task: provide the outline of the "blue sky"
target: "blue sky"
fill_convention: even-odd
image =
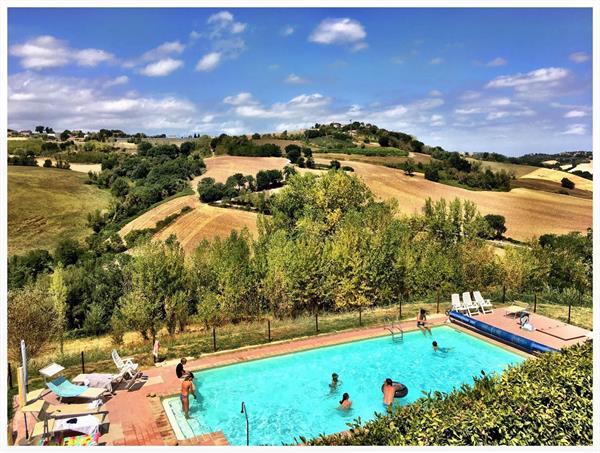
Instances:
[[[414,135],[428,144],[461,151],[493,151],[513,155],[592,148],[592,9],[559,8],[553,9],[326,9],[233,9],[135,9],[38,9],[10,8],[8,18],[9,55],[8,120],[10,128],[31,129],[37,124],[52,125],[56,130],[118,128],[129,132],[164,133],[183,136],[190,133],[231,134],[301,129],[318,122],[363,121]]]

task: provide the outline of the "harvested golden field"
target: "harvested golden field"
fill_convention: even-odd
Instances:
[[[77,172],[83,173],[87,174],[90,171],[98,173],[101,171],[101,164],[88,164],[74,163],[70,163],[70,170]],[[39,166],[43,168],[43,164],[46,159],[50,159],[52,161],[52,165],[56,165],[56,160],[52,158],[46,157],[37,157],[36,160]]]
[[[32,167],[8,166],[8,255],[19,254],[38,248],[53,251],[60,239],[67,238],[82,240],[92,232],[87,226],[87,214],[97,209],[104,210],[108,205],[111,197],[109,192],[92,185],[86,185],[87,176],[67,170]]]
[[[570,172],[577,171],[586,171],[590,173],[591,174],[593,174],[593,161],[590,161],[590,162],[578,164],[574,169],[569,170]]]
[[[567,189],[562,187],[561,183],[546,180],[523,178],[519,178],[511,182],[511,188],[524,188],[549,192],[553,193],[557,193],[565,192],[569,195],[589,199],[593,199],[593,192],[591,191],[576,188],[574,189]]]
[[[246,226],[251,234],[255,235],[257,231],[256,223],[258,214],[241,210],[222,208],[211,206],[198,202],[195,209],[179,217],[173,222],[154,236],[155,239],[166,240],[170,235],[174,234],[186,253],[191,253],[205,239],[210,240],[218,236],[223,237],[228,236],[232,230],[241,230]]]
[[[562,179],[566,177],[574,183],[575,183],[575,188],[584,190],[593,191],[593,181],[574,175],[570,175],[564,172],[545,168],[537,168],[537,169],[525,175],[521,176],[521,178],[528,179],[538,179],[560,183]]]
[[[472,163],[477,162],[481,163],[483,171],[487,168],[495,172],[502,170],[509,172],[513,172],[517,178],[519,178],[539,168],[539,167],[534,166],[500,162],[484,161],[472,158],[467,158],[468,161]]]
[[[125,237],[130,231],[155,227],[157,222],[172,214],[178,213],[186,206],[194,208],[200,204],[196,195],[188,195],[186,196],[178,197],[165,202],[142,214],[124,226],[119,232],[121,237]]]
[[[346,161],[355,161],[368,163],[376,165],[399,164],[410,158],[419,163],[429,163],[432,159],[432,157],[426,154],[421,153],[409,152],[408,157],[402,156],[378,156],[354,155],[338,153],[319,153],[315,150],[314,155],[315,159],[321,159],[327,162],[331,160]]]
[[[412,177],[407,176],[400,170],[350,160],[348,163],[378,197],[384,199],[397,198],[401,212],[407,214],[420,213],[426,198],[438,199],[442,198],[451,199],[457,197],[475,202],[482,214],[498,214],[506,216],[507,236],[520,240],[525,240],[546,233],[566,233],[572,231],[583,231],[592,226],[592,200],[522,188],[513,189],[509,192],[497,192],[471,191],[426,180],[419,174]]]
[[[199,177],[198,181],[203,178],[208,177],[214,178],[216,182],[225,182],[228,177],[236,173],[255,176],[258,171],[274,169],[282,170],[289,162],[287,158],[269,157],[255,157],[233,156],[217,156],[204,159],[207,169],[205,173]],[[195,190],[197,184],[192,186]]]

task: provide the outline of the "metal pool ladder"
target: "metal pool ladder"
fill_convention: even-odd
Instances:
[[[384,329],[388,330],[390,332],[391,336],[393,342],[402,342],[403,340],[403,333],[404,335],[403,329],[399,326],[395,324],[395,321],[392,321],[388,320],[388,324],[384,326]]]

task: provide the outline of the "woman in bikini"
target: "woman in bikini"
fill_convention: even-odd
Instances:
[[[180,397],[182,404],[183,409],[186,419],[189,418],[189,395],[191,394],[196,400],[196,392],[195,387],[193,381],[193,374],[190,372],[187,373],[181,385],[181,392]]]
[[[421,308],[417,317],[417,327],[422,330],[423,335],[426,335],[426,332],[429,332],[430,336],[431,334],[432,336],[430,327],[428,326],[428,322],[426,316],[426,310]]]

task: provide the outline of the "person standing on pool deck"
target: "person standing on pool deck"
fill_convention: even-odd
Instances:
[[[185,376],[183,383],[182,381],[180,398],[182,403],[183,411],[187,420],[189,417],[189,394],[193,395],[195,399],[197,399],[195,387],[193,381],[193,374],[189,371]]]
[[[394,400],[395,394],[396,389],[391,378],[387,378],[384,382],[383,387],[383,401],[385,406],[391,407],[392,404]]]
[[[426,310],[422,308],[421,308],[417,317],[417,327],[422,331],[425,336],[427,331],[432,336],[431,329],[428,325],[429,324],[426,317]]]
[[[342,400],[338,403],[340,403],[339,409],[343,410],[347,410],[351,408],[352,402],[349,397],[349,395],[348,393],[344,393],[342,397]]]

